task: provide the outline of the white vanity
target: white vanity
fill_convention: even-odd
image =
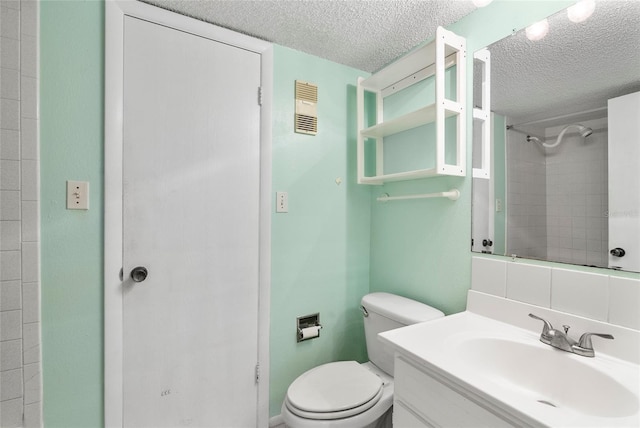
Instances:
[[[640,332],[634,330],[476,292],[470,290],[467,311],[440,319],[383,333],[378,338],[396,351],[395,365],[394,428],[439,426],[474,427],[545,426],[578,427],[640,427]],[[587,332],[613,334],[614,340],[594,339],[595,358],[590,358],[559,350],[539,341],[543,323],[528,317],[529,312],[543,317],[559,328],[564,324],[570,325],[569,336],[575,337]]]

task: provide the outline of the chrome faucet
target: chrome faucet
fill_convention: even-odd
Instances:
[[[530,317],[544,322],[543,330],[540,336],[540,341],[555,348],[568,352],[587,357],[594,357],[594,352],[591,337],[596,336],[608,339],[615,339],[612,335],[608,334],[592,333],[584,333],[577,342],[567,335],[570,326],[563,324],[563,331],[554,328],[549,322],[542,318],[530,313],[529,316]]]

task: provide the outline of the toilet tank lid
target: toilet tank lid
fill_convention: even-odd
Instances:
[[[362,306],[369,312],[373,312],[405,325],[409,325],[439,318],[444,316],[443,312],[430,306],[411,299],[388,293],[382,292],[376,292],[364,296],[361,302]]]

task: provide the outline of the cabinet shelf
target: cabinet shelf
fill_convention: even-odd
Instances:
[[[367,177],[363,177],[360,184],[374,184],[378,185],[387,182],[410,180],[424,178],[433,177],[441,175],[458,176],[465,176],[465,171],[457,166],[448,165],[441,167],[443,169],[432,168],[413,170]]]
[[[466,51],[466,40],[438,26],[435,39],[426,45],[413,51],[366,79],[358,78],[357,95],[358,138],[357,145],[357,166],[358,184],[383,184],[388,181],[398,181],[445,175],[464,176],[466,155],[465,132]],[[435,164],[433,168],[411,170],[386,174],[384,170],[384,138],[430,123],[435,123],[435,162],[429,162],[425,159],[424,165]],[[384,121],[384,98],[407,88],[435,75],[435,102],[388,121]],[[455,164],[445,163],[445,119],[457,116],[457,124],[455,142]],[[364,96],[366,91],[376,94],[376,125],[364,128],[365,107]],[[376,172],[374,176],[365,176],[365,143],[366,139],[375,139],[375,158]],[[445,70],[456,65],[454,101],[445,97]]]
[[[382,138],[424,125],[435,122],[436,118],[436,105],[432,104],[412,112],[388,121],[384,122],[378,124],[360,131],[361,135],[366,138]],[[450,117],[460,113],[452,109],[445,109],[445,117]]]
[[[415,170],[376,176],[372,177],[363,177],[361,183],[362,184],[383,184],[384,182],[399,181],[422,178],[431,177],[438,175],[438,174],[435,168],[430,168],[428,169]]]

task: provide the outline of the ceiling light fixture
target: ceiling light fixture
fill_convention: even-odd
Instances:
[[[544,19],[528,26],[525,31],[526,35],[529,40],[534,41],[540,40],[546,36],[549,30],[549,25],[547,19]]]
[[[494,0],[472,0],[473,4],[478,8],[486,6],[492,2]]]
[[[595,0],[580,0],[575,4],[567,8],[567,15],[569,20],[575,23],[579,23],[584,21],[588,19],[593,13],[595,9]]]

